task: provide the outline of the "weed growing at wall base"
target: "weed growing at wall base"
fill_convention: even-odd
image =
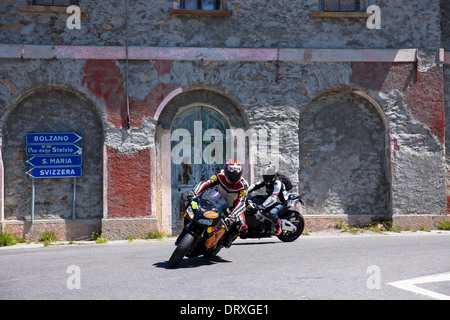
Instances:
[[[443,221],[438,225],[438,229],[441,230],[450,230],[450,221]]]
[[[0,247],[5,246],[9,246],[14,245],[18,242],[16,236],[11,233],[7,231],[3,231],[5,232],[0,232]]]

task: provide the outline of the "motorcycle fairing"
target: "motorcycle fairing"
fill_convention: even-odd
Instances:
[[[220,228],[218,227],[208,228],[206,236],[205,245],[208,248],[213,248],[224,235],[226,231],[226,229],[224,225]]]

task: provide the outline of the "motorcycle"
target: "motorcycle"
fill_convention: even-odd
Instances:
[[[258,238],[271,237],[274,229],[274,223],[270,218],[268,212],[258,209],[258,205],[262,204],[266,197],[259,195],[248,199],[248,205],[245,212],[245,216],[248,227],[248,232],[243,236],[239,236],[243,239],[248,238]],[[304,219],[300,212],[296,211],[296,205],[299,203],[303,204],[303,203],[298,194],[290,194],[288,198],[286,208],[282,210],[278,213],[281,223],[281,234],[277,236],[282,242],[290,242],[294,241],[299,237],[300,237],[304,229],[305,223]]]
[[[221,249],[224,245],[225,236],[229,227],[225,213],[228,205],[222,196],[215,190],[209,189],[192,198],[184,214],[184,226],[182,231],[175,243],[177,246],[168,262],[170,268],[176,267],[180,263],[184,256],[189,258],[203,255],[206,257],[214,257]]]

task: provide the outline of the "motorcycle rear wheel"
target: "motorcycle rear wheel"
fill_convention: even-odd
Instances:
[[[187,233],[181,240],[178,244],[168,262],[169,267],[173,268],[177,267],[192,245],[194,241],[194,236],[189,233]]]
[[[278,236],[277,236],[281,241],[286,242],[291,242],[295,241],[298,237],[300,237],[304,229],[305,223],[303,216],[298,212],[294,211],[293,211],[287,219],[288,220],[296,226],[297,230],[294,232],[283,232]]]

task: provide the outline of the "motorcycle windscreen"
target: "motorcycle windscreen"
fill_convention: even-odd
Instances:
[[[218,192],[212,189],[206,191],[201,195],[200,200],[200,205],[203,210],[211,210],[215,211],[219,213],[225,210],[228,206],[228,204]]]

